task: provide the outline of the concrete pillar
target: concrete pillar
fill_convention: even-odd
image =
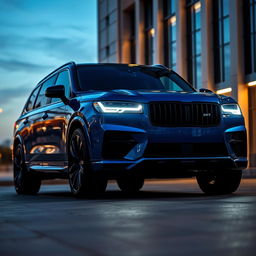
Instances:
[[[176,16],[177,36],[177,73],[181,75],[183,78],[187,79],[187,59],[186,30],[186,0],[176,0]]]
[[[213,63],[214,65],[213,54],[213,35],[212,14],[213,4],[211,0],[201,0],[201,47],[202,51],[201,55],[201,59],[202,67],[201,65],[202,77],[202,88],[206,88],[214,91],[215,89],[214,72],[214,68]]]
[[[122,11],[121,19],[120,24],[121,22],[121,29],[122,33],[120,33],[121,45],[120,43],[121,51],[121,58],[120,62],[123,63],[128,63],[132,62],[130,60],[130,20],[129,13],[123,10],[120,10],[121,13]]]
[[[135,3],[135,20],[136,26],[135,24],[136,30],[135,32],[136,34],[135,38],[136,42],[136,60],[137,64],[145,64],[145,49],[144,26],[144,8],[143,4],[141,0],[136,0]]]
[[[230,10],[230,38],[231,60],[231,72],[230,70],[231,75],[230,80],[232,88],[232,95],[239,103],[245,118],[245,122],[247,129],[249,129],[248,96],[248,87],[244,81],[244,62],[243,39],[243,30],[242,23],[243,25],[242,1],[238,0],[229,0]],[[249,148],[249,140],[248,142],[248,150]]]
[[[163,1],[161,0],[154,0],[153,3],[153,26],[155,31],[154,40],[154,53],[153,60],[154,64],[164,64],[164,47],[163,36],[164,32],[163,25],[164,27],[163,18]]]

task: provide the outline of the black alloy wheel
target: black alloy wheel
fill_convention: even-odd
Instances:
[[[103,193],[106,189],[107,184],[107,180],[103,176],[94,174],[91,169],[91,166],[88,151],[84,134],[82,130],[79,128],[72,133],[69,143],[69,150],[68,155],[69,167],[68,172],[70,187],[73,194],[77,196],[81,196],[93,194]]]
[[[215,173],[202,173],[198,174],[196,178],[199,186],[204,193],[210,195],[230,194],[236,191],[238,188],[240,184],[242,176],[242,170],[232,171],[222,170]]]
[[[40,189],[41,183],[41,182],[40,178],[35,175],[37,174],[29,173],[28,171],[24,160],[24,156],[23,149],[21,144],[18,144],[14,149],[13,169],[15,190],[16,190],[17,194],[37,194]]]

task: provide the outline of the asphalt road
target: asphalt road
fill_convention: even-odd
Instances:
[[[105,195],[100,198],[88,199],[76,199],[70,194],[68,185],[47,185],[43,186],[38,196],[17,196],[12,187],[0,187],[0,256],[16,255],[37,256],[93,255],[97,256],[106,255],[143,255],[147,256],[172,255],[241,255],[245,256],[256,255],[256,179],[244,179],[238,191],[234,195],[209,197],[203,195],[197,186],[195,180],[187,179],[182,180],[158,181],[149,182],[144,186],[143,191],[136,195],[124,195],[120,192],[115,184],[110,184]]]

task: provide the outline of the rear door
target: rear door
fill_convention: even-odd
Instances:
[[[23,139],[24,146],[25,150],[25,158],[26,162],[29,162],[30,160],[30,155],[32,147],[31,139],[33,135],[33,133],[31,132],[33,124],[34,115],[34,111],[33,110],[34,104],[40,89],[40,86],[37,86],[32,92],[26,104],[22,114],[22,118],[19,122],[20,130],[20,134]]]

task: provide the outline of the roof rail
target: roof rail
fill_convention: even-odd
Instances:
[[[50,73],[45,77],[36,84],[38,84],[45,80],[47,78],[54,73],[60,69],[66,66],[71,65],[75,65],[75,62],[74,61],[70,61],[70,62],[64,64],[59,67]]]
[[[151,66],[162,68],[168,69],[169,68],[161,64],[155,64]]]

